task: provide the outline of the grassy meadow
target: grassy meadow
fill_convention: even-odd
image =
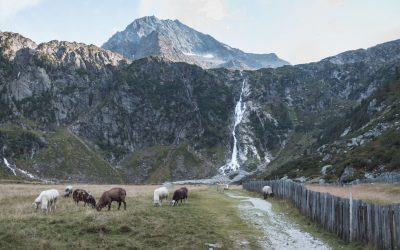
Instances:
[[[311,185],[307,185],[308,189],[319,192],[327,192],[338,197],[349,198],[349,194],[352,193],[353,198],[361,200],[372,203],[385,205],[386,204],[400,203],[400,185],[393,183],[367,183],[363,184],[354,185],[346,186],[319,185],[315,184]]]
[[[60,198],[57,202],[57,208],[55,212],[47,215],[40,212],[35,212],[31,207],[32,202],[43,189],[56,188],[62,196],[63,185],[2,184],[1,184],[0,185],[0,249],[7,249],[207,249],[204,243],[217,243],[222,244],[222,249],[242,249],[241,242],[245,241],[249,243],[247,247],[251,249],[260,249],[255,238],[261,234],[240,219],[236,206],[238,201],[232,199],[216,191],[214,187],[200,186],[189,186],[189,203],[182,206],[171,207],[166,204],[162,207],[152,207],[152,193],[156,186],[147,185],[139,186],[130,186],[119,185],[127,189],[127,210],[117,210],[117,203],[113,203],[111,211],[104,209],[100,212],[80,204],[76,207],[71,198]],[[108,190],[113,185],[74,185],[74,188],[83,188],[92,192],[97,201],[103,191]],[[172,192],[176,187],[170,189],[170,198]]]

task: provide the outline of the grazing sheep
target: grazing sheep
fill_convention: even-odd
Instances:
[[[84,207],[86,204],[90,204],[92,208],[95,208],[96,204],[95,198],[89,193],[89,194],[85,200],[85,202]]]
[[[73,191],[73,187],[70,185],[66,186],[66,187],[64,191],[64,198],[69,197]]]
[[[160,187],[154,190],[154,194],[153,201],[155,206],[158,205],[162,206],[162,200],[165,199],[167,200],[168,196],[168,189],[165,187]]]
[[[264,196],[264,199],[268,198],[268,196],[272,196],[270,197],[274,196],[274,192],[273,194],[272,190],[270,186],[265,186],[262,188],[262,192]]]
[[[126,211],[126,204],[125,200],[126,194],[126,190],[122,188],[113,188],[109,190],[104,192],[100,198],[96,206],[97,211],[101,211],[102,208],[108,205],[108,211],[110,211],[112,201],[116,201],[119,202],[118,210],[120,209],[121,203],[122,201],[124,204],[124,208]]]
[[[219,183],[221,184],[217,184],[217,191],[224,192],[224,190],[229,190],[229,184],[225,184]]]
[[[175,190],[172,198],[171,205],[172,206],[176,205],[180,201],[181,201],[181,205],[183,200],[185,200],[186,202],[188,195],[188,191],[186,187]]]
[[[56,208],[56,203],[57,199],[59,196],[59,192],[55,189],[49,189],[51,190],[46,190],[41,192],[39,196],[37,197],[32,205],[33,208],[38,209],[39,205],[41,205],[41,207],[42,211],[47,213],[50,212]]]
[[[185,195],[185,199],[184,200],[186,204],[188,200],[188,189],[185,187],[181,187],[180,189],[184,191]]]
[[[96,203],[94,198],[90,193],[85,190],[81,189],[75,189],[73,193],[73,198],[74,202],[78,205],[80,200],[84,202],[84,206],[86,206],[87,203],[92,205],[93,209],[94,208]]]

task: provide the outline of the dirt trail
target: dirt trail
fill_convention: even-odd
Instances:
[[[244,196],[239,196],[228,193],[227,195],[232,198],[239,199],[242,201],[238,207],[242,216],[245,220],[255,224],[257,228],[261,229],[264,233],[264,237],[260,238],[259,242],[263,249],[297,249],[295,250],[304,249],[316,249],[320,250],[331,249],[330,247],[320,240],[315,238],[308,233],[302,231],[294,225],[287,221],[282,214],[278,214],[273,211],[271,203],[262,199]]]

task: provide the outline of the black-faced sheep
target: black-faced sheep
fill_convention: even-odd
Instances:
[[[64,198],[69,197],[73,191],[73,187],[70,185],[66,186],[66,187],[64,191]]]
[[[266,198],[267,200],[268,196],[269,196],[273,197],[274,195],[273,191],[272,193],[272,188],[269,186],[265,186],[262,188],[262,192],[265,200]]]
[[[173,195],[172,200],[170,204],[173,206],[177,204],[178,204],[179,201],[181,201],[181,205],[183,200],[187,201],[188,195],[188,189],[185,187],[175,190]]]

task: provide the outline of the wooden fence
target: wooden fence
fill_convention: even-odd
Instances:
[[[386,205],[381,205],[366,203],[359,200],[342,198],[325,193],[317,192],[306,189],[304,185],[288,181],[253,181],[244,183],[243,188],[250,191],[261,192],[263,186],[267,185],[271,187],[275,196],[291,200],[300,211],[305,215],[321,225],[327,230],[334,233],[342,239],[347,242],[361,241],[372,245],[378,249],[400,249],[400,204]]]

